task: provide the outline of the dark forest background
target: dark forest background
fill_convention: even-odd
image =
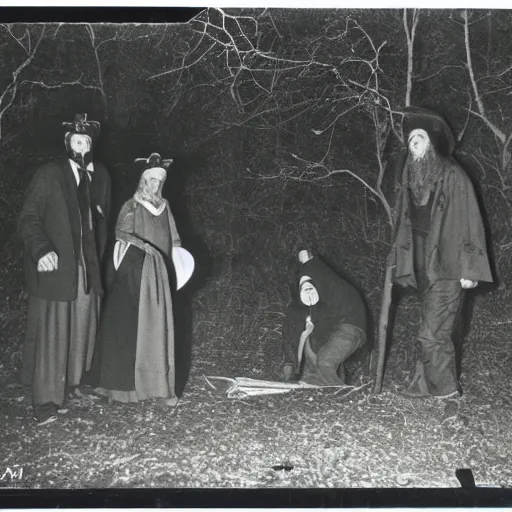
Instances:
[[[256,352],[279,346],[283,310],[290,297],[290,279],[296,269],[296,251],[307,244],[363,291],[375,320],[379,310],[384,268],[394,217],[393,207],[398,175],[394,162],[402,148],[401,111],[408,104],[433,108],[446,117],[458,139],[456,156],[474,180],[485,210],[497,285],[478,289],[475,305],[477,323],[508,322],[510,299],[511,212],[512,92],[512,13],[508,11],[408,10],[208,9],[187,24],[5,24],[0,26],[0,237],[2,245],[2,294],[5,308],[23,308],[21,246],[15,235],[15,223],[28,183],[36,168],[50,158],[64,154],[62,121],[70,121],[79,110],[102,123],[102,135],[94,156],[108,167],[113,181],[114,222],[122,202],[132,195],[139,177],[132,161],[156,151],[175,160],[163,192],[171,203],[184,244],[196,257],[197,272],[180,296],[195,314],[190,321],[195,345],[214,351],[247,349]]]

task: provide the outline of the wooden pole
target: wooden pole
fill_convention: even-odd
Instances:
[[[381,392],[382,388],[382,383],[384,375],[387,344],[387,335],[389,318],[392,295],[392,289],[393,285],[392,280],[392,266],[387,262],[384,284],[380,314],[379,318],[378,339],[378,359],[376,373],[376,378],[374,392],[377,394]]]

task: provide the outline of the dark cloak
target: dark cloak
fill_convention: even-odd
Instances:
[[[135,367],[138,321],[139,293],[142,270],[145,254],[143,250],[131,244],[127,250],[122,262],[116,272],[112,259],[109,260],[107,275],[107,285],[100,325],[98,339],[91,370],[91,385],[105,388],[126,391],[132,391],[135,387]]]
[[[342,324],[348,324],[360,328],[366,335],[367,327],[366,307],[358,290],[342,278],[320,260],[314,258],[302,265],[299,278],[308,275],[319,294],[319,302],[313,306],[306,306],[301,302],[298,287],[294,288],[292,300],[288,306],[283,331],[283,348],[285,356],[285,363],[292,363],[298,372],[298,359],[297,354],[301,332],[304,332],[306,317],[310,316],[315,327],[309,339],[313,352],[317,353],[327,341],[330,335]]]
[[[300,277],[305,276],[311,277],[316,286],[322,301],[328,304],[330,313],[337,317],[341,323],[349,324],[359,328],[366,334],[367,328],[367,322],[366,307],[359,291],[351,284],[341,277],[327,265],[318,258],[312,258],[301,266]]]
[[[438,280],[455,280],[466,279],[489,282],[493,281],[486,248],[485,232],[480,210],[472,184],[469,178],[454,158],[441,158],[442,170],[440,179],[436,184],[432,206],[430,228],[425,244],[425,264],[427,276],[430,282]],[[410,195],[408,190],[406,173],[404,171],[397,204],[397,223],[392,250],[390,254],[390,262],[394,269],[394,281],[402,286],[418,287],[414,269],[413,240],[412,225],[410,215]]]

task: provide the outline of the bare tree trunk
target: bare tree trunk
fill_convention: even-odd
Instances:
[[[471,113],[476,115],[486,124],[503,146],[501,149],[501,160],[502,172],[506,170],[510,161],[509,147],[512,140],[512,131],[507,138],[507,136],[499,127],[495,125],[487,115],[483,101],[479,91],[473,67],[470,42],[469,33],[469,15],[467,10],[464,10],[461,15],[464,21],[464,37],[466,53],[467,67],[475,99],[478,109],[478,113],[470,110]]]
[[[412,26],[409,30],[407,11],[405,7],[403,16],[403,20],[407,41],[407,80],[406,89],[405,106],[410,106],[412,87],[412,81],[414,57],[414,45],[416,29],[419,19],[419,10],[413,9]]]
[[[471,52],[469,36],[469,19],[467,10],[464,10],[462,16],[464,20],[464,34],[466,54],[467,65],[468,71],[474,94],[480,115],[485,119],[487,119],[485,109],[480,95],[478,89],[473,69]],[[496,131],[490,126],[494,133]],[[500,138],[500,140],[503,139],[503,134]]]

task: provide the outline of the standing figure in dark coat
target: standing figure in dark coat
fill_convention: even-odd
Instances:
[[[79,385],[83,372],[88,370],[91,363],[99,316],[100,298],[103,292],[100,266],[107,238],[107,222],[110,206],[110,178],[104,166],[92,159],[92,144],[100,130],[99,123],[87,120],[87,114],[77,114],[73,123],[62,123],[69,129],[64,138],[69,158],[55,160],[37,170],[29,187],[18,222],[18,230],[24,244],[24,261],[26,285],[29,296],[28,321],[24,345],[22,383],[33,386],[33,402],[36,419],[43,421],[54,415],[65,399],[66,391]]]
[[[116,242],[110,267],[104,311],[102,317],[95,356],[91,373],[98,393],[110,396],[114,401],[133,402],[150,398],[165,398],[167,405],[176,405],[178,400],[175,393],[174,328],[171,291],[168,270],[172,264],[172,247],[181,247],[181,241],[168,203],[161,194],[171,160],[162,160],[159,154],[154,153],[148,159],[144,159],[145,168],[134,196],[124,204],[118,217],[116,228]]]
[[[310,251],[304,250],[298,254],[302,265],[299,278],[299,291],[288,307],[283,332],[283,349],[285,357],[284,373],[286,381],[290,379],[293,373],[299,373],[304,358],[304,366],[300,380],[309,384],[324,386],[345,384],[344,361],[366,342],[367,321],[366,308],[360,293],[349,283],[343,279],[321,261],[313,257]]]
[[[412,287],[420,293],[422,304],[422,322],[418,337],[422,347],[422,356],[411,384],[404,394],[410,397],[453,397],[461,395],[456,371],[455,352],[452,334],[459,312],[464,290],[474,288],[480,281],[493,282],[488,259],[483,221],[471,181],[464,171],[451,155],[454,148],[454,139],[448,124],[437,114],[422,108],[407,108],[402,127],[409,151],[405,162],[397,205],[397,224],[390,259],[394,282],[404,287]]]

